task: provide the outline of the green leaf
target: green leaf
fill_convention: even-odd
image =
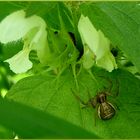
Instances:
[[[31,2],[29,6],[26,10],[27,14],[27,16],[31,16],[31,15],[35,14],[42,17],[46,22],[48,26],[54,29],[60,29],[61,27],[59,17],[59,12],[61,13],[61,17],[62,17],[64,23],[67,30],[68,31],[73,31],[73,24],[71,20],[72,16],[70,11],[67,7],[63,2]]]
[[[4,1],[0,3],[0,21],[6,16],[15,11],[26,8],[29,4],[28,2],[16,2]]]
[[[98,3],[86,3],[82,4],[80,8],[82,12],[85,16],[88,16],[93,23],[97,29],[101,29],[105,35],[105,36],[109,38],[114,46],[118,46],[127,56],[129,60],[133,62],[133,63],[139,70],[140,72],[140,38],[139,40],[140,36],[140,7],[137,2],[130,3],[126,2],[102,2]]]
[[[36,14],[43,17],[47,20],[48,24],[57,29],[59,26],[59,22],[54,22],[55,20],[57,21],[59,20],[58,15],[57,7],[58,5],[62,5],[63,9],[70,17],[70,12],[64,4],[65,3],[59,2],[42,2],[44,1],[39,2],[25,1],[26,2],[20,1],[3,1],[2,3],[1,1],[0,8],[0,20],[1,20],[6,16],[11,13],[15,11],[23,9],[27,12],[27,16],[32,16],[30,15]],[[68,17],[67,18],[68,20]]]
[[[20,40],[16,41],[15,41],[4,44],[1,44],[0,48],[1,46],[2,48],[1,47],[2,51],[2,55],[1,58],[2,56],[1,60],[5,60],[11,57],[16,54],[21,50],[22,50],[23,46],[23,42]]]
[[[11,137],[11,139],[15,137],[14,133],[12,132],[14,131],[7,130],[5,127],[1,126],[0,127],[0,139],[4,139],[9,138],[10,139]]]
[[[0,98],[0,113],[1,111],[0,119],[0,123],[9,128],[13,130],[17,133],[18,133],[19,137],[26,138],[88,138],[97,138],[97,136],[86,131],[67,122],[59,118],[57,118],[53,116],[48,113],[45,113],[41,111],[35,109],[21,104]]]
[[[140,137],[140,120],[139,122],[140,116],[140,105],[139,101],[140,97],[140,80],[136,78],[128,72],[121,70],[117,70],[110,73],[104,71],[93,67],[92,73],[82,70],[77,77],[77,81],[79,86],[79,92],[75,85],[75,81],[72,74],[71,70],[67,70],[58,77],[52,74],[45,74],[37,76],[28,77],[20,81],[15,85],[12,88],[7,95],[7,98],[39,109],[64,119],[91,132],[92,132],[102,138],[136,138]],[[98,118],[97,114],[97,110],[91,107],[82,109],[82,105],[79,100],[77,100],[73,94],[71,89],[83,100],[86,102],[89,100],[88,92],[93,96],[97,95],[97,91],[104,91],[104,87],[109,88],[110,83],[106,79],[99,76],[107,77],[106,78],[111,80],[113,84],[113,87],[111,91],[114,95],[117,89],[117,85],[119,84],[119,95],[115,98],[108,97],[108,102],[112,103],[116,109],[116,113],[114,117],[107,121],[102,120]],[[119,111],[116,107],[116,104],[119,108]]]
[[[65,29],[63,29],[62,30],[54,32],[53,30],[48,30],[48,48],[49,48],[46,54],[48,58],[47,61],[47,65],[51,67],[52,68],[56,68],[63,69],[69,65],[70,64],[75,63],[78,57],[79,53],[75,46],[74,45],[73,41],[72,41],[71,37],[67,32]],[[62,28],[65,28],[63,26],[62,26]]]

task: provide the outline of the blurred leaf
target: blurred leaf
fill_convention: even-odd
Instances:
[[[0,120],[0,124],[2,124],[8,128],[13,130],[22,138],[97,138],[97,136],[86,131],[63,120],[59,118],[57,118],[53,116],[48,113],[45,113],[30,107],[14,102],[12,102],[8,100],[0,98],[0,113],[1,111]]]
[[[9,139],[7,138],[11,139],[15,137],[14,132],[6,129],[5,127],[1,126],[0,127],[0,139]]]
[[[139,70],[140,72],[140,38],[140,5],[136,2],[100,2],[98,3],[85,3],[81,5],[81,10],[84,15],[88,16],[93,23],[97,29],[101,29],[106,36],[107,37],[111,40],[112,44],[118,46],[127,56],[129,60],[133,62],[133,63]]]
[[[29,105],[64,119],[91,132],[96,133],[99,137],[104,138],[136,138],[140,137],[140,120],[139,122],[140,116],[140,105],[139,101],[140,97],[140,80],[136,78],[128,72],[120,70],[113,71],[112,74],[99,69],[94,68],[93,70],[94,76],[95,74],[96,81],[92,79],[91,75],[86,71],[82,70],[77,78],[79,86],[80,91],[78,92],[75,87],[75,82],[72,74],[70,70],[65,71],[61,76],[57,77],[48,74],[30,77],[24,79],[17,83],[10,91],[7,95],[7,98]],[[114,107],[116,103],[120,110],[116,110],[116,115],[111,120],[105,121],[101,120],[96,116],[97,114],[96,110],[92,108],[81,109],[80,102],[75,97],[72,93],[71,87],[81,99],[87,102],[89,98],[88,95],[88,90],[92,96],[96,95],[98,90],[104,91],[104,86],[109,89],[109,82],[103,78],[98,76],[103,76],[112,80],[113,84],[112,94],[116,92],[116,85],[117,87],[116,79],[119,79],[119,96],[116,98],[110,98],[107,100],[114,105]]]

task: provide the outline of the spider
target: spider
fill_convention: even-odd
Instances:
[[[108,78],[107,80],[109,81],[110,85],[109,89],[107,90],[109,91],[103,91],[97,92],[96,96],[92,97],[91,96],[89,92],[88,91],[89,98],[88,102],[84,102],[80,97],[76,95],[74,91],[72,89],[72,92],[74,95],[84,106],[83,108],[87,107],[92,106],[92,107],[97,109],[98,117],[103,120],[108,120],[112,118],[116,113],[116,109],[112,103],[111,103],[107,100],[107,96],[116,96],[114,97],[118,96],[119,90],[119,85],[117,80],[116,84],[117,82],[117,91],[115,95],[112,95],[111,93],[112,85],[113,87],[112,80],[111,82]],[[103,78],[107,79],[104,77],[103,77]]]

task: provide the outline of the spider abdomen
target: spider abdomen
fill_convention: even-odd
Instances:
[[[112,118],[115,114],[115,111],[116,113],[114,106],[110,103],[108,102],[104,102],[100,104],[98,108],[98,116],[103,120],[107,120]]]

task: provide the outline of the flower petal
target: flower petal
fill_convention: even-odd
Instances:
[[[85,16],[81,15],[78,25],[78,29],[84,46],[84,53],[83,57],[89,58],[84,60],[83,64],[88,64],[88,67],[90,62],[91,65],[91,62],[93,58],[93,56],[97,59],[92,61],[96,61],[96,63],[98,66],[103,68],[109,71],[111,71],[115,68],[117,68],[117,63],[116,65],[115,59],[111,52],[110,51],[110,42],[104,35],[100,30],[98,32],[91,22],[88,17],[83,17]],[[87,56],[86,49],[87,46],[91,52],[92,50],[93,54],[92,56],[92,53],[87,54],[90,56]],[[89,62],[84,62],[87,61],[91,61],[88,63]],[[91,56],[91,60],[90,58]]]
[[[85,49],[84,54],[82,58],[84,68],[88,69],[92,67],[95,62],[95,57],[92,51],[86,46],[85,45]]]
[[[117,66],[114,56],[112,55],[113,54],[109,52],[100,59],[96,61],[97,66],[101,67],[105,69],[110,72],[113,70],[117,68]]]
[[[0,42],[5,43],[13,41],[15,41],[22,38],[28,31],[35,27],[39,27],[41,26],[46,27],[45,21],[40,17],[35,15],[32,16],[27,18],[25,17],[26,15],[24,11],[22,10],[14,12],[13,13],[9,15],[5,18],[4,18],[0,24]]]
[[[24,11],[22,10],[15,12],[6,17],[0,24],[0,33],[1,31],[0,38],[0,42],[5,43],[12,42],[10,41],[15,41],[22,38],[24,45],[23,50],[11,58],[5,61],[6,63],[7,61],[10,65],[10,69],[16,73],[20,73],[25,72],[31,68],[32,66],[32,64],[30,60],[29,59],[29,54],[31,50],[37,50],[37,52],[39,59],[41,62],[45,60],[46,54],[45,56],[46,50],[47,38],[46,25],[45,21],[40,17],[35,15],[32,16],[27,18],[25,17],[26,15]]]
[[[38,41],[39,42],[35,42],[37,43],[35,44],[37,49],[37,54],[40,61],[40,62],[45,64],[47,61],[46,61],[48,57],[46,54],[48,53],[46,52],[49,52],[48,44],[47,39],[47,32],[43,30],[41,35]]]
[[[89,48],[90,49],[96,54],[97,48],[98,50],[99,42],[99,35],[98,33],[90,21],[88,17],[84,17],[82,14],[78,23],[78,29],[82,40],[84,47],[86,44]]]
[[[32,68],[32,63],[29,59],[29,54],[30,50],[27,48],[23,50],[18,53],[11,58],[4,61],[7,62],[10,64],[10,69],[17,74],[20,73],[21,73],[25,72],[31,68]]]

